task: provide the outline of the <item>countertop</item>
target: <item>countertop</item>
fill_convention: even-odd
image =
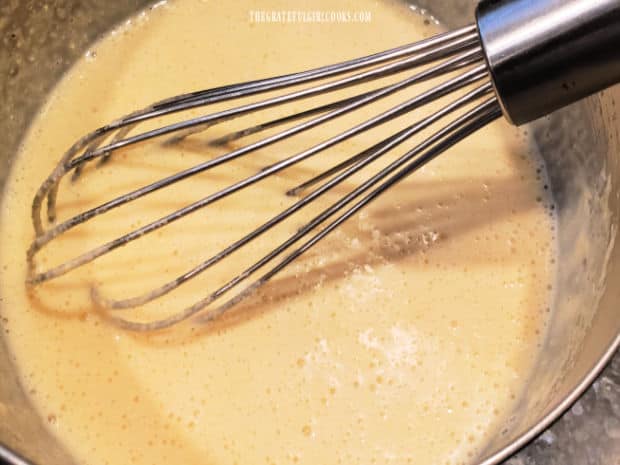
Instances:
[[[506,461],[504,465],[620,465],[620,352],[617,352],[612,360],[594,383],[572,407],[545,432],[515,456]]]

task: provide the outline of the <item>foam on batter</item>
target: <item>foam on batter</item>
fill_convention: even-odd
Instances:
[[[130,298],[194,266],[296,200],[284,195],[285,190],[413,122],[423,111],[406,115],[233,197],[197,213],[81,269],[29,292],[25,286],[25,252],[33,236],[29,209],[34,191],[76,138],[111,120],[169,95],[319,66],[411,42],[438,32],[436,26],[401,3],[354,0],[295,2],[295,10],[371,12],[370,23],[257,23],[249,12],[291,10],[290,1],[228,1],[174,0],[133,18],[96,44],[57,87],[33,125],[15,161],[2,206],[0,230],[2,316],[21,378],[42,416],[79,463],[94,465],[175,463],[212,465],[255,464],[388,464],[453,465],[473,462],[489,438],[506,424],[536,359],[550,306],[554,250],[553,224],[543,167],[520,135],[502,121],[487,127],[394,188],[347,223],[226,318],[206,327],[196,321],[156,334],[129,334],[110,325],[94,312],[89,290],[95,284],[105,296]],[[280,145],[183,182],[71,231],[45,250],[38,265],[43,269],[197,200],[266,165],[307,148],[420,92],[418,87]],[[249,123],[235,121],[172,145],[146,143],[118,154],[100,169],[91,165],[76,183],[62,183],[58,216],[65,218],[124,192],[237,147],[210,147],[207,141]],[[301,226],[312,214],[304,212],[276,229],[243,252],[153,304],[126,314],[141,321],[164,316],[191,304]],[[368,169],[309,209],[315,213],[369,175]],[[417,143],[412,141],[385,158],[383,165]],[[289,108],[307,108],[305,101]]]

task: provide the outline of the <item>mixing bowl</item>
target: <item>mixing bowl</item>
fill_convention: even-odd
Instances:
[[[589,385],[620,344],[620,246],[615,239],[620,221],[620,86],[529,125],[528,130],[532,141],[546,162],[557,207],[558,223],[559,264],[549,331],[534,374],[510,420],[494,436],[477,462],[486,465],[499,463],[541,432],[569,406]],[[0,4],[0,89],[2,101],[0,108],[0,129],[3,139],[0,149],[0,188],[4,183],[12,160],[31,119],[59,78],[98,36],[135,12],[149,5],[149,0],[3,0]],[[4,341],[0,334],[0,456],[15,464],[27,463],[25,459],[48,465],[73,463],[71,458],[47,430],[22,389]],[[473,18],[474,0],[421,0],[416,2],[449,27],[461,26],[466,18]]]

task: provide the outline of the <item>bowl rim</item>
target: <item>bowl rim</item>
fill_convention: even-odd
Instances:
[[[590,386],[594,383],[616,353],[620,348],[620,334],[619,332],[600,357],[577,384],[570,390],[569,394],[555,404],[551,411],[530,428],[504,447],[481,461],[476,465],[496,465],[503,461],[508,459],[525,447],[531,442],[537,438],[576,403]]]
[[[548,414],[521,435],[504,447],[481,461],[476,465],[496,465],[512,456],[542,434],[550,425],[561,417],[585,392],[595,381],[620,348],[620,333],[618,333],[598,360],[574,387],[567,396],[556,404]],[[0,464],[2,460],[8,465],[36,465],[38,464],[27,459],[0,442]],[[46,465],[40,463],[38,465]]]

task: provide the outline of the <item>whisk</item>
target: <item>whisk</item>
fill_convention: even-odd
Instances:
[[[114,324],[133,331],[150,331],[168,328],[199,313],[203,322],[215,320],[311,248],[388,189],[477,130],[503,116],[516,125],[524,124],[620,81],[620,0],[484,0],[478,7],[474,24],[425,40],[345,62],[291,74],[190,93],[164,100],[103,126],[74,143],[35,194],[32,207],[32,219],[36,236],[27,253],[30,286],[52,280],[142,237],[377,126],[460,90],[451,102],[400,131],[320,173],[286,193],[300,197],[295,203],[214,255],[164,285],[132,298],[116,300],[104,297],[93,288],[92,297]],[[282,159],[225,188],[61,264],[39,272],[35,259],[39,251],[65,232],[100,215],[213,168],[286,140],[413,86],[445,75],[442,82],[394,107],[323,142]],[[278,132],[134,190],[61,222],[55,221],[60,181],[68,175],[78,178],[87,162],[108,161],[118,150],[153,139],[167,137],[175,142],[218,123],[303,99],[309,100],[306,110],[270,120],[227,135],[211,142],[220,145],[282,126]],[[118,316],[117,311],[142,306],[169,293],[243,247],[420,132],[438,126],[431,135],[362,182],[309,221],[254,264],[190,306],[166,318],[143,322]],[[164,116],[257,95],[256,101],[139,132],[135,129],[145,122],[157,122]],[[326,104],[312,104],[312,98],[406,72],[405,79]],[[269,92],[270,96],[260,99],[259,95]],[[257,279],[250,278],[265,268]]]

